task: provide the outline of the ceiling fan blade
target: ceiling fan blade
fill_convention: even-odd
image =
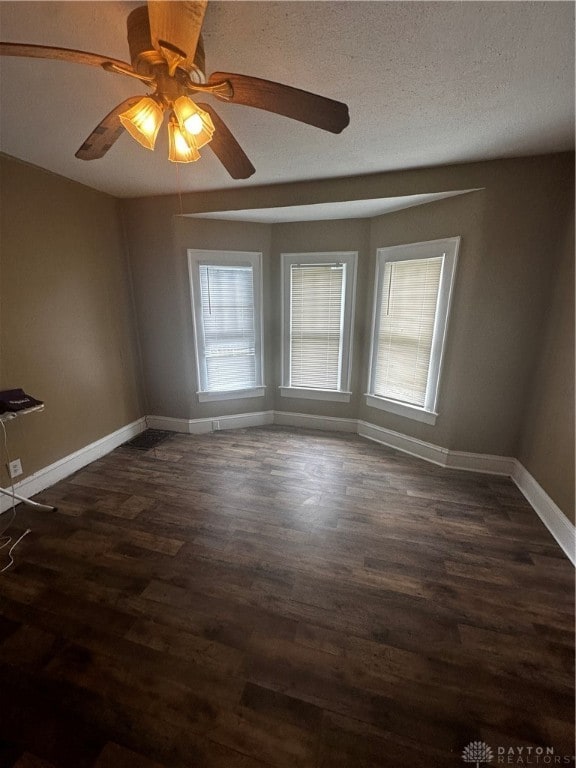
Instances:
[[[148,11],[152,43],[155,49],[162,53],[160,41],[168,43],[170,47],[179,49],[185,56],[185,61],[181,64],[186,70],[192,67],[207,4],[207,0],[189,0],[182,2],[163,0],[148,0]]]
[[[256,170],[226,125],[210,105],[197,103],[197,106],[209,113],[213,121],[215,130],[211,141],[208,145],[214,152],[220,161],[233,179],[244,179],[250,177]]]
[[[114,108],[99,124],[92,132],[75,154],[76,157],[83,160],[92,160],[102,158],[119,137],[124,133],[124,129],[119,119],[119,115],[141,100],[142,96],[133,96],[125,100]]]
[[[231,99],[215,91],[214,95],[221,100],[253,107],[279,114],[314,126],[333,133],[340,133],[349,123],[349,112],[346,104],[309,92],[271,81],[233,73],[214,72],[209,78],[208,86],[227,80],[232,86],[234,92]]]
[[[131,65],[125,62],[112,58],[88,52],[71,49],[47,46],[4,42],[0,42],[0,55],[5,56],[13,56],[43,58],[54,59],[64,61],[101,67],[106,64],[113,64],[119,67],[131,69]]]

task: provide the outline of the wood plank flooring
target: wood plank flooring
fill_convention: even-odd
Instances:
[[[441,469],[354,436],[270,427],[191,436],[175,434],[147,453],[123,446],[37,497],[59,507],[55,514],[20,507],[11,535],[33,529],[17,548],[15,568],[0,576],[0,767],[37,768],[347,768],[462,766],[461,751],[473,739],[493,746],[553,747],[556,755],[574,755],[574,570],[511,480]]]

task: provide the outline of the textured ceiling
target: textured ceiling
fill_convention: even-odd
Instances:
[[[256,167],[256,174],[246,181],[232,181],[210,150],[204,150],[200,162],[178,167],[168,162],[164,131],[154,152],[146,151],[126,135],[121,137],[104,159],[88,162],[75,159],[74,153],[101,118],[127,96],[146,91],[134,81],[90,67],[54,61],[4,58],[0,59],[0,151],[118,196],[138,196],[268,184],[567,150],[574,146],[574,4],[566,2],[270,2],[210,1],[203,28],[209,72],[219,69],[277,80],[347,102],[352,124],[340,135],[332,135],[282,117],[239,106],[217,103],[217,108]],[[125,19],[137,2],[6,2],[0,3],[0,39],[70,47],[128,60]]]

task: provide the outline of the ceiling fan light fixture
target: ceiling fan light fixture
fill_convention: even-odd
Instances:
[[[164,111],[161,105],[153,98],[148,96],[143,98],[127,111],[119,115],[119,119],[124,127],[136,141],[146,148],[153,150],[155,145],[157,135],[163,121],[164,115]]]
[[[201,148],[211,141],[215,130],[213,122],[210,115],[195,104],[193,100],[186,96],[180,96],[174,101],[173,108],[180,127],[182,131],[186,136],[189,142],[194,144],[197,148]]]
[[[200,158],[200,153],[195,145],[185,134],[176,120],[171,119],[168,125],[169,143],[169,160],[173,162],[182,163],[196,162]]]

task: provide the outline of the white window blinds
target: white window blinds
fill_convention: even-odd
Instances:
[[[374,373],[374,394],[418,406],[425,406],[436,314],[444,260],[444,256],[428,258],[386,262],[380,290],[379,322]]]
[[[313,264],[292,264],[290,268],[290,332],[289,345],[290,386],[334,390],[340,389],[346,268],[344,264],[317,263]]]
[[[252,266],[220,266],[199,264],[202,332],[202,341],[201,389],[210,392],[222,392],[256,387],[256,344],[253,270]]]

